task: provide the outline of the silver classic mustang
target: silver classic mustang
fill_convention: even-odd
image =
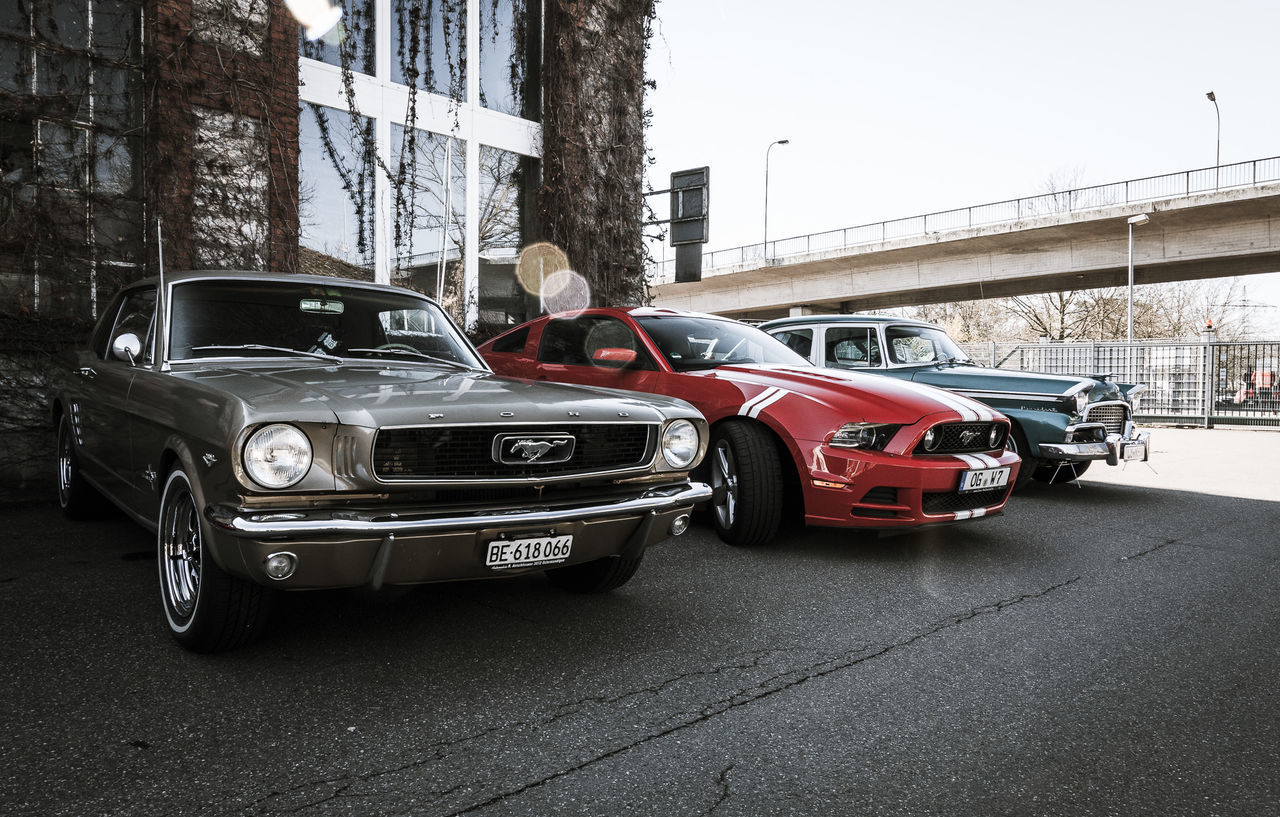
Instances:
[[[710,488],[687,477],[705,453],[708,427],[699,412],[680,400],[505,378],[494,375],[443,311],[423,295],[392,287],[313,276],[190,272],[140,282],[119,293],[102,315],[87,348],[69,354],[56,375],[52,415],[56,429],[60,505],[73,519],[89,516],[106,498],[156,533],[161,595],[167,624],[178,642],[198,652],[233,648],[257,635],[266,622],[273,590],[398,585],[545,572],[552,582],[571,591],[598,592],[619,587],[635,574],[646,547],[685,530],[693,504],[710,497]]]

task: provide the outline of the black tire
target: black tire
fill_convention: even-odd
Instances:
[[[777,534],[781,520],[784,495],[784,484],[778,451],[769,433],[759,426],[747,423],[732,421],[721,424],[713,431],[708,456],[708,476],[713,492],[710,508],[713,524],[720,538],[728,544],[741,547],[755,546],[770,540]]]
[[[209,653],[229,650],[247,643],[260,635],[269,619],[274,593],[269,589],[226,573],[215,563],[206,546],[202,520],[191,481],[180,467],[170,472],[162,495],[157,536],[157,552],[162,603],[171,634],[181,645],[194,652]]]
[[[608,592],[624,585],[635,575],[643,559],[643,554],[633,559],[625,558],[620,556],[604,558],[585,563],[550,569],[546,571],[547,578],[554,586],[571,592],[589,594]]]
[[[87,520],[100,516],[105,509],[106,503],[104,497],[85,480],[79,465],[74,433],[67,415],[63,414],[58,423],[56,443],[57,447],[58,493],[59,504],[64,515],[71,520]]]
[[[1017,423],[1013,421],[1006,447],[1021,458],[1021,464],[1012,490],[1018,491],[1024,488],[1032,481],[1034,473],[1040,465],[1041,461],[1023,452],[1029,452],[1030,448],[1025,435]]]
[[[1068,483],[1077,480],[1091,465],[1091,461],[1081,462],[1043,462],[1033,471],[1033,477],[1038,481],[1053,485]]]

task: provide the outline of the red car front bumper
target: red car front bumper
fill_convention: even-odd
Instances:
[[[807,524],[825,526],[872,528],[910,527],[978,518],[1000,513],[1008,500],[1021,462],[1015,453],[930,456],[912,456],[838,448],[815,442],[806,457],[810,472],[802,478]],[[998,487],[961,492],[959,488],[964,471],[1009,467],[1007,479]]]

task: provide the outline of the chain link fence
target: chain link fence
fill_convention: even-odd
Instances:
[[[1209,428],[1215,425],[1280,426],[1280,341],[1250,342],[1219,342],[1209,339],[1197,343],[1148,341],[1131,343],[1097,342],[1075,343],[970,343],[958,345],[977,362],[992,367],[1061,374],[1108,375],[1118,382],[1148,384],[1135,409],[1135,419],[1151,422],[1195,423]]]

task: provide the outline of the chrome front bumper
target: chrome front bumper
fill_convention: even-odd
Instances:
[[[250,512],[236,507],[216,505],[207,509],[206,514],[213,524],[235,536],[255,539],[333,536],[372,536],[441,533],[499,527],[506,528],[551,525],[654,512],[660,513],[680,507],[689,506],[711,498],[711,488],[703,483],[695,482],[652,489],[637,497],[592,505],[517,511],[481,512],[459,515],[374,511],[315,510]]]
[[[1148,461],[1150,449],[1149,444],[1150,432],[1139,432],[1127,437],[1117,434],[1108,434],[1105,442],[1066,443],[1040,443],[1039,450],[1042,458],[1052,461],[1062,461],[1079,462],[1097,460],[1106,460],[1109,465],[1116,465],[1122,461]]]

